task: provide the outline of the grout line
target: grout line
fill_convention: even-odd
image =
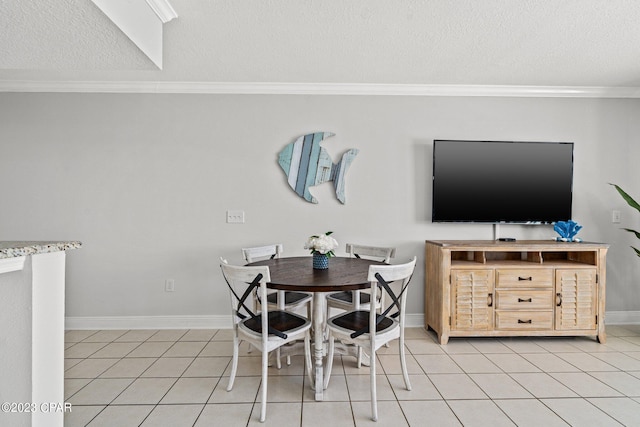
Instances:
[[[466,372],[454,358],[456,355],[482,355],[486,360],[500,368],[501,372],[521,387],[531,393],[526,387],[515,379],[512,375],[517,374],[542,374],[546,375],[563,386],[575,393],[575,390],[558,380],[551,374],[558,373],[577,373],[586,374],[591,378],[596,380],[615,391],[620,393],[621,397],[613,397],[609,396],[601,398],[612,399],[616,398],[629,399],[634,402],[640,402],[637,398],[634,398],[622,392],[615,387],[593,376],[593,373],[600,372],[621,372],[625,373],[632,379],[640,379],[629,373],[637,371],[622,369],[594,355],[587,350],[583,349],[571,342],[565,341],[565,343],[576,348],[575,352],[569,351],[565,348],[559,347],[558,352],[553,351],[553,346],[549,347],[551,350],[542,346],[536,338],[529,338],[525,341],[524,339],[518,341],[527,343],[527,345],[536,345],[543,351],[531,353],[526,352],[520,352],[509,347],[507,340],[498,339],[491,342],[498,343],[506,347],[510,351],[506,353],[498,351],[494,348],[490,348],[486,351],[482,351],[480,347],[475,346],[481,341],[471,340],[455,340],[461,342],[465,342],[471,346],[475,351],[474,353],[451,353],[446,351],[438,355],[446,355],[450,361],[462,371],[459,375],[466,375],[482,392],[487,398],[473,399],[445,399],[442,395],[441,391],[436,387],[431,378],[434,375],[439,375],[439,373],[428,374],[424,367],[416,360],[416,356],[427,355],[436,355],[427,351],[426,353],[412,352],[407,345],[407,341],[414,341],[426,340],[431,342],[435,342],[432,335],[428,333],[422,337],[406,338],[405,346],[408,362],[413,360],[420,369],[421,373],[411,374],[409,375],[422,375],[426,377],[439,398],[429,399],[420,399],[427,401],[441,401],[445,403],[452,415],[456,419],[461,422],[460,418],[453,409],[449,402],[457,401],[474,400],[491,401],[505,417],[515,423],[496,401],[509,400],[535,400],[543,404],[549,411],[560,419],[566,422],[565,418],[561,416],[544,403],[543,399],[547,401],[558,400],[567,400],[572,399],[586,401],[591,405],[611,419],[617,421],[617,418],[599,407],[590,400],[600,398],[598,396],[552,397],[543,398],[532,395],[532,397],[521,397],[511,399],[507,397],[495,398],[495,399],[488,395],[480,385],[474,381],[471,375],[476,373],[473,369],[473,365],[470,365],[471,372]],[[76,406],[102,406],[102,408],[91,420],[96,419],[108,406],[123,406],[121,405],[114,405],[113,402],[130,388],[138,379],[166,378],[168,377],[143,377],[142,375],[163,358],[166,353],[178,343],[197,342],[204,342],[205,344],[197,353],[195,356],[187,356],[192,359],[182,371],[178,377],[170,377],[173,381],[170,386],[157,403],[148,405],[140,403],[128,404],[124,406],[135,405],[154,406],[142,422],[148,418],[177,383],[184,375],[197,359],[210,358],[228,358],[227,363],[220,374],[212,377],[192,377],[195,378],[216,378],[215,384],[209,395],[195,419],[194,424],[198,422],[208,405],[216,405],[217,403],[210,402],[214,392],[224,380],[224,374],[229,368],[231,361],[231,356],[208,356],[203,354],[210,343],[221,344],[229,340],[214,340],[217,335],[219,339],[224,332],[224,330],[217,330],[208,340],[186,341],[181,340],[190,332],[187,329],[184,333],[172,340],[166,341],[148,341],[161,331],[157,331],[145,339],[138,341],[115,341],[129,332],[128,331],[108,342],[98,350],[85,357],[71,358],[69,359],[81,359],[79,363],[90,360],[117,359],[117,361],[93,378],[85,378],[90,380],[82,387],[66,398],[70,399],[91,384],[97,379],[122,379],[120,378],[100,378],[104,373],[122,361],[128,359],[136,359],[138,358],[128,356],[144,343],[151,342],[155,343],[168,342],[171,344],[160,355],[151,357],[154,361],[136,377],[126,377],[132,382],[119,393],[106,405],[102,404],[80,405]],[[486,355],[503,354],[517,355],[541,371],[539,372],[533,372],[526,370],[522,372],[516,371],[508,372],[498,364],[494,362]],[[526,358],[527,354],[543,354],[557,357],[569,366],[573,367],[577,371],[555,372],[548,372]],[[586,354],[591,356],[604,364],[603,366],[611,366],[616,371],[595,371],[580,369],[578,365],[582,365],[579,360],[573,360],[573,364],[558,355],[563,353],[572,354]],[[133,343],[139,344],[123,356],[115,357],[104,357],[96,358],[90,357],[95,353],[114,343]],[[342,355],[340,356],[341,374],[333,373],[343,376],[351,411],[351,420],[355,426],[358,420],[356,420],[356,413],[353,406],[351,391],[349,388],[348,377],[362,374],[355,373],[347,374]],[[383,375],[391,388],[394,398],[390,401],[395,401],[404,417],[407,424],[410,424],[408,415],[403,408],[398,397],[397,391],[393,388],[389,376],[394,375],[387,372],[378,360],[378,365],[382,368],[382,372],[377,372]],[[299,400],[296,400],[292,403],[299,403],[301,408],[300,417],[300,426],[302,424],[305,402],[305,392],[308,385],[305,371],[303,366],[302,379],[302,393]],[[252,400],[251,407],[248,416],[247,425],[251,424],[252,420],[251,416],[259,403],[261,383],[260,383]],[[73,347],[77,344],[85,342],[85,340],[101,332],[96,330],[95,332],[69,347],[65,352]],[[637,358],[625,354],[625,351],[616,350],[609,353],[614,354],[623,355],[633,359],[638,360]],[[637,352],[640,354],[640,346],[626,339],[622,338],[624,341],[632,346],[638,346]],[[300,376],[292,373],[281,376]],[[393,352],[392,356],[400,356]],[[188,358],[186,357],[176,356],[176,358]],[[250,358],[254,356],[240,356]],[[179,406],[180,404],[166,404]],[[634,352],[631,346],[632,350],[626,352]],[[338,367],[336,363],[334,370]],[[610,337],[615,337],[611,333]],[[634,336],[630,335],[627,339]]]

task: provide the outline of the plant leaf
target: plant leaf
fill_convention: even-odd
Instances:
[[[634,234],[635,234],[635,235],[639,240],[640,238],[640,232],[637,231],[632,229],[626,228],[622,228],[625,230]]]
[[[619,193],[628,204],[640,212],[640,204],[637,202],[628,194],[617,185],[615,184],[610,183],[610,185],[614,186]]]
[[[634,250],[638,256],[639,258],[640,256],[640,250],[632,246],[631,245],[632,250],[633,248]]]

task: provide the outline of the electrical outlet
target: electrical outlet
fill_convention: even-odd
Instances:
[[[175,280],[173,279],[166,279],[165,282],[165,292],[174,292],[175,290]]]
[[[620,223],[621,221],[621,212],[617,210],[613,210],[612,213],[612,223]]]
[[[227,223],[244,223],[245,221],[245,215],[244,211],[240,210],[228,210],[227,213]]]

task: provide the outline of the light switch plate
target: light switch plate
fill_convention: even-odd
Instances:
[[[621,212],[617,210],[613,210],[612,213],[612,223],[620,223],[621,221]]]

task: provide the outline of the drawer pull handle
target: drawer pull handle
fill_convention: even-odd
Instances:
[[[493,306],[493,295],[494,294],[490,293],[488,295],[488,306],[491,307]]]
[[[521,324],[532,324],[532,319],[526,320],[524,320],[518,319],[518,323]]]
[[[562,304],[562,295],[561,293],[557,293],[556,296],[556,304],[559,308]]]
[[[532,302],[532,298],[525,299],[521,298],[518,298],[518,302],[527,302],[531,303]]]
[[[518,280],[521,281],[532,281],[532,277],[530,276],[528,277],[518,277]]]

